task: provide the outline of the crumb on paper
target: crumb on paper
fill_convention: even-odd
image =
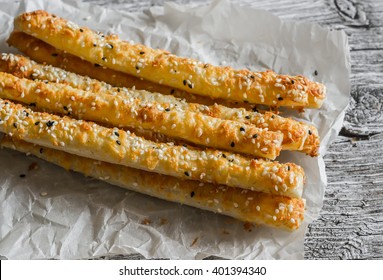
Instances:
[[[29,165],[28,170],[28,171],[37,170],[39,167],[37,163],[35,162],[33,162]]]
[[[164,225],[168,223],[168,220],[164,218],[161,218],[160,221],[160,225]]]
[[[148,219],[146,218],[142,220],[141,223],[141,224],[146,225],[152,224],[150,223],[152,222]]]
[[[42,192],[39,194],[43,197],[47,196],[49,194],[46,192]]]
[[[196,237],[191,244],[190,247],[194,246],[197,242],[199,238],[200,237]]]
[[[243,226],[245,231],[251,232],[254,226],[252,223],[246,222]]]
[[[222,232],[222,234],[227,235],[229,235],[231,233],[229,232],[225,229],[223,229]]]

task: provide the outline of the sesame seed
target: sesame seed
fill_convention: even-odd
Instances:
[[[294,218],[291,218],[290,221],[291,223],[295,224],[295,222],[296,222]]]
[[[235,208],[238,208],[239,205],[238,204],[234,202],[233,204]]]
[[[259,205],[256,206],[256,211],[258,211],[258,213],[261,209]]]
[[[273,220],[276,221],[277,219],[277,217],[275,216],[273,216]]]

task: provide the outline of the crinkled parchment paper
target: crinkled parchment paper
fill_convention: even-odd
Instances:
[[[110,254],[122,254],[139,253],[148,258],[199,259],[210,255],[239,259],[281,259],[302,258],[305,231],[309,223],[318,216],[322,203],[326,179],[323,157],[311,158],[299,153],[282,153],[281,161],[291,161],[303,166],[308,177],[304,196],[307,200],[307,214],[304,223],[298,231],[291,233],[255,226],[251,232],[244,230],[243,223],[227,217],[130,192],[72,172],[67,172],[60,168],[14,151],[0,150],[0,255],[13,259],[43,259],[47,258],[70,259],[86,258]],[[43,9],[100,31],[120,34],[122,38],[169,50],[179,55],[192,57],[215,64],[227,64],[239,68],[247,67],[253,70],[273,69],[279,73],[303,74],[315,80],[325,83],[328,89],[328,99],[320,110],[308,110],[303,114],[295,117],[312,122],[318,127],[322,139],[321,154],[325,154],[328,146],[340,130],[349,97],[349,55],[346,35],[342,32],[327,30],[312,24],[284,22],[277,17],[265,11],[242,7],[225,1],[216,1],[208,6],[194,7],[183,7],[171,4],[139,14],[132,14],[122,10],[117,11],[81,4],[74,0],[56,1],[29,0],[25,1],[3,1],[0,5],[0,51],[17,51],[7,47],[5,41],[12,28],[13,17],[22,12]],[[40,169],[28,171],[28,167],[35,161]],[[26,174],[26,178],[20,178],[19,174]],[[314,76],[315,69],[319,74]]]

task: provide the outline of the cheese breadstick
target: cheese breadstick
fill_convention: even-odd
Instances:
[[[103,123],[107,123],[113,126],[127,128],[132,127],[152,130],[174,138],[180,138],[195,144],[215,148],[233,151],[254,156],[275,159],[279,154],[283,137],[283,133],[270,131],[234,121],[215,118],[199,113],[182,109],[171,103],[161,103],[154,100],[147,101],[133,95],[141,92],[130,90],[132,96],[126,99],[120,95],[115,96],[100,92],[96,95],[92,92],[73,88],[62,84],[39,82],[17,77],[0,71],[0,98],[9,99],[28,104],[32,103],[36,104],[37,108],[64,115],[69,113],[77,118]]]
[[[89,122],[43,113],[35,112],[21,105],[0,99],[0,131],[21,140],[64,151],[81,156],[144,170],[151,171],[180,178],[209,182],[276,194],[281,194],[292,197],[301,197],[303,189],[304,177],[304,172],[302,168],[292,163],[284,164],[258,159],[251,159],[238,155],[210,149],[204,150],[149,141],[136,136],[128,131],[119,130],[115,128],[108,128]]]
[[[207,105],[212,105],[217,102],[231,106],[240,107],[253,108],[249,104],[234,102],[230,102],[223,100],[213,99],[209,97],[191,94],[187,92],[169,87],[165,85],[151,82],[131,75],[94,64],[72,55],[64,51],[57,49],[38,39],[21,32],[13,31],[7,41],[8,44],[16,48],[34,60],[40,63],[45,63],[51,65],[82,75],[90,77],[117,87],[124,87],[161,93],[167,95],[172,95],[176,97],[184,99],[188,102],[194,102]]]
[[[260,72],[252,72],[248,70],[235,70],[230,67],[220,67],[207,64],[192,59],[178,57],[162,50],[152,49],[140,44],[133,44],[121,40],[115,35],[106,36],[95,32],[88,28],[80,27],[74,23],[50,14],[44,11],[36,11],[22,14],[16,18],[14,22],[15,30],[24,32],[46,42],[51,45],[93,63],[149,80],[153,82],[181,89],[190,93],[229,100],[274,106],[294,106],[314,108],[319,108],[322,104],[325,97],[325,89],[324,85],[309,80],[302,76],[296,76],[278,75],[272,71]]]
[[[289,230],[294,230],[298,228],[304,218],[305,203],[302,199],[292,198],[251,191],[244,191],[238,188],[234,188],[221,185],[216,185],[187,180],[180,180],[176,178],[148,172],[82,157],[18,140],[8,137],[4,137],[0,144],[4,148],[8,148],[32,155],[67,169],[82,173],[87,176],[93,177],[124,188],[166,200],[183,204],[233,217],[242,221]]]
[[[315,127],[287,118],[281,117],[271,112],[267,112],[261,113],[248,111],[242,108],[231,108],[216,104],[211,106],[207,106],[195,103],[188,103],[173,96],[143,91],[132,91],[125,88],[113,88],[108,84],[47,65],[40,65],[25,57],[11,54],[2,54],[0,61],[0,71],[8,72],[21,78],[23,77],[67,84],[73,87],[93,92],[97,94],[107,93],[113,95],[120,95],[126,98],[132,97],[151,102],[161,102],[173,104],[182,109],[200,113],[213,117],[218,118],[237,121],[273,131],[279,131],[283,133],[282,149],[303,151],[313,156],[318,156],[319,140],[318,132]]]

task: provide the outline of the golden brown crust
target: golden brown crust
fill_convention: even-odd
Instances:
[[[142,99],[139,91],[128,90],[126,96],[108,94],[101,92],[95,94],[89,91],[85,91],[61,84],[40,82],[17,77],[0,71],[0,97],[28,104],[35,103],[37,108],[63,115],[69,114],[76,118],[93,121],[100,123],[107,123],[112,126],[124,128],[141,128],[155,131],[171,137],[183,139],[194,144],[246,154],[254,156],[275,159],[279,154],[283,137],[282,133],[269,131],[234,121],[215,118],[199,113],[183,109],[171,103],[161,103],[154,100],[147,101]]]
[[[277,194],[281,194],[292,197],[301,197],[303,189],[304,177],[304,172],[302,168],[292,163],[284,164],[258,159],[251,159],[238,155],[210,149],[203,150],[175,145],[152,142],[136,136],[128,131],[106,128],[94,123],[43,113],[35,112],[21,105],[0,99],[0,131],[19,139],[36,144],[61,150],[77,155],[144,170],[151,171],[180,178],[184,178],[214,183]]]
[[[181,89],[191,93],[241,102],[245,101],[256,104],[262,104],[274,106],[294,106],[316,108],[321,106],[325,97],[325,89],[324,85],[309,80],[301,76],[278,75],[272,71],[258,72],[252,72],[248,70],[235,70],[230,67],[217,67],[191,59],[178,57],[165,51],[152,49],[140,44],[132,44],[121,40],[115,35],[107,36],[97,33],[85,27],[81,28],[73,23],[52,15],[44,11],[37,11],[29,13],[25,13],[17,17],[14,22],[15,30],[24,32],[46,42],[51,45],[91,62],[138,77],[141,77],[154,82]]]
[[[266,225],[288,230],[294,230],[298,228],[304,218],[304,203],[302,199],[291,198],[251,191],[244,191],[240,189],[206,183],[202,184],[195,181],[177,179],[173,177],[157,174],[117,165],[101,162],[32,144],[6,137],[0,143],[1,147],[8,148],[31,154],[62,167],[99,179],[124,188],[167,200],[227,215],[238,219],[242,221]]]
[[[260,113],[247,111],[242,108],[229,108],[221,105],[215,104],[211,106],[206,106],[194,103],[187,103],[172,96],[164,96],[160,94],[145,92],[139,92],[135,97],[143,98],[147,101],[156,101],[177,104],[178,108],[189,110],[217,118],[239,121],[245,124],[252,125],[271,131],[279,131],[284,134],[282,150],[294,150],[303,151],[313,156],[318,156],[319,138],[318,133],[315,127],[287,118],[281,117],[271,112]],[[23,77],[53,82],[63,83],[73,87],[93,92],[99,94],[107,93],[113,95],[123,95],[132,96],[131,92],[123,88],[113,88],[109,85],[99,81],[85,77],[47,65],[45,66],[37,64],[25,57],[11,54],[2,54],[0,61],[0,71],[8,72],[21,78]]]

